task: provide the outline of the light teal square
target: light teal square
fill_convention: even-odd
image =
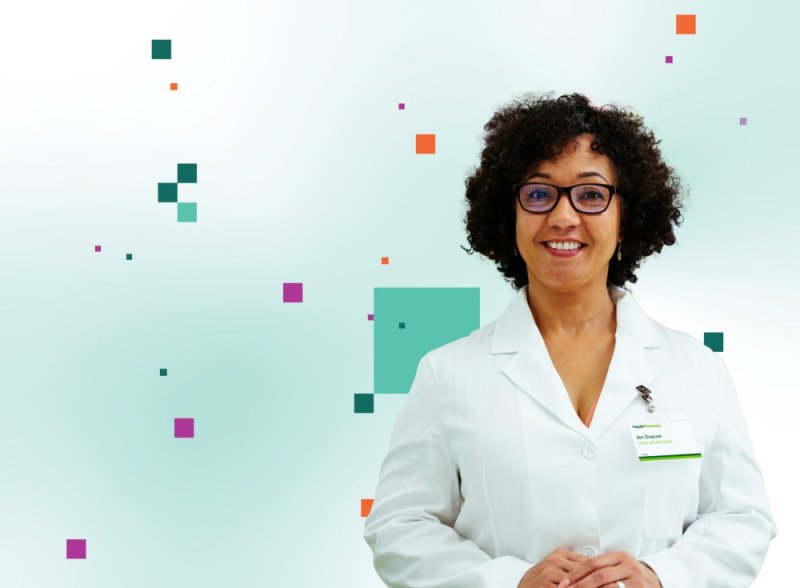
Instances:
[[[429,351],[469,334],[480,326],[480,288],[436,288],[374,288],[374,393],[397,394],[407,393],[414,378],[419,360]]]
[[[197,203],[190,203],[182,202],[177,204],[178,210],[178,222],[197,222]]]

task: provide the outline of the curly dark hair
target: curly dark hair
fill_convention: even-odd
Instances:
[[[516,197],[511,188],[535,162],[557,159],[576,137],[585,133],[592,134],[591,150],[609,157],[616,173],[621,207],[622,260],[611,258],[607,283],[621,287],[627,282],[637,282],[635,271],[646,257],[676,242],[672,226],[681,224],[682,191],[680,178],[662,159],[657,140],[638,114],[613,105],[594,107],[585,95],[575,93],[554,99],[548,95],[526,94],[498,110],[484,127],[486,134],[479,167],[465,180],[468,208],[464,219],[470,249],[463,248],[470,254],[476,251],[494,261],[505,278],[518,290],[529,282],[524,260],[515,252],[515,217]]]

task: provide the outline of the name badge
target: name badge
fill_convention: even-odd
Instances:
[[[691,424],[687,416],[682,415],[652,414],[643,419],[629,421],[630,430],[635,448],[640,461],[649,461],[679,459],[694,459],[702,457],[700,448],[694,436]]]

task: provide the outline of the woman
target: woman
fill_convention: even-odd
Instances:
[[[650,320],[624,287],[644,258],[675,242],[673,227],[681,222],[680,181],[662,159],[655,139],[638,115],[613,107],[594,108],[580,93],[557,98],[527,97],[499,110],[489,122],[480,166],[466,182],[468,239],[473,249],[492,259],[518,292],[500,319],[424,356],[396,424],[364,531],[379,576],[389,587],[428,588],[700,588],[749,586],[757,575],[776,530],[729,372],[719,356],[690,336]]]

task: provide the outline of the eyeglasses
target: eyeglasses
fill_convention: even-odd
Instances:
[[[600,214],[608,208],[612,197],[616,192],[616,187],[608,184],[581,184],[565,187],[542,183],[522,183],[512,186],[521,206],[527,212],[538,213],[547,213],[553,210],[557,205],[562,193],[568,193],[570,203],[577,212],[585,214]]]

